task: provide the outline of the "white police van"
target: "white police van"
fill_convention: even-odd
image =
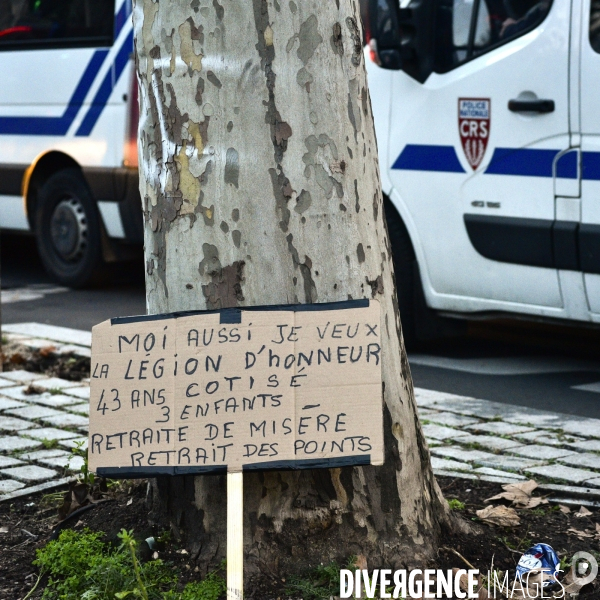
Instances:
[[[600,324],[600,0],[411,0],[363,0],[363,19],[372,59],[368,71],[390,233],[394,250],[404,328],[408,339],[418,336],[419,314],[475,318],[509,313],[536,317]]]
[[[35,233],[43,264],[58,282],[75,286],[86,284],[103,263],[131,257],[140,250],[143,237],[142,213],[138,188],[137,161],[137,88],[132,61],[133,41],[130,0],[0,0],[0,184],[0,229]]]

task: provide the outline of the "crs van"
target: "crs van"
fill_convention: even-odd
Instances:
[[[86,284],[103,263],[128,258],[140,250],[143,237],[143,228],[137,169],[137,87],[132,61],[133,43],[130,0],[0,0],[0,184],[0,229],[34,233],[42,261],[54,279],[66,285],[77,286]]]
[[[364,0],[363,18],[370,57],[368,71],[390,235],[393,243],[405,334],[410,339],[419,334],[419,315],[471,318],[508,314],[592,324],[600,321],[600,0],[414,0],[398,4],[398,0]]]

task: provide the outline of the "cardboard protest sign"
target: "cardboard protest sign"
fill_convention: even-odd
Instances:
[[[330,304],[248,308],[113,319],[93,327],[91,374],[89,462],[91,470],[108,478],[273,469],[335,467],[360,464],[383,464],[383,449],[380,305],[376,301],[362,300]]]

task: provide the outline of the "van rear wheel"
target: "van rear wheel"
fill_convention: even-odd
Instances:
[[[102,263],[101,227],[99,213],[90,191],[80,171],[73,168],[59,171],[49,178],[40,189],[35,217],[35,231],[39,253],[46,270],[55,281],[71,287],[81,287],[91,282]]]

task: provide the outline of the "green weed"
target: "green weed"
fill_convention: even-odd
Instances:
[[[287,583],[286,588],[286,594],[295,597],[299,596],[305,600],[323,600],[339,594],[340,586],[340,566],[336,562],[332,562],[326,565],[320,565],[301,576],[292,576]],[[347,568],[354,568],[353,563]]]
[[[103,532],[64,530],[58,539],[50,542],[43,548],[37,551],[37,557],[34,563],[40,570],[40,574],[49,575],[48,584],[42,596],[43,600],[135,600],[218,600],[226,591],[225,580],[216,572],[211,573],[201,582],[188,583],[182,591],[178,591],[178,578],[172,567],[159,559],[144,563],[139,562],[136,551],[137,543],[131,531],[122,530],[119,536],[121,544],[115,547],[102,542]]]
[[[57,448],[59,443],[57,439],[47,439],[45,438],[41,440],[41,442],[45,449],[53,449]]]
[[[64,392],[64,390],[60,388],[51,388],[47,390],[48,393],[52,395],[62,395]]]
[[[463,511],[465,508],[465,503],[461,502],[460,500],[453,498],[447,501],[451,510],[456,511]]]

